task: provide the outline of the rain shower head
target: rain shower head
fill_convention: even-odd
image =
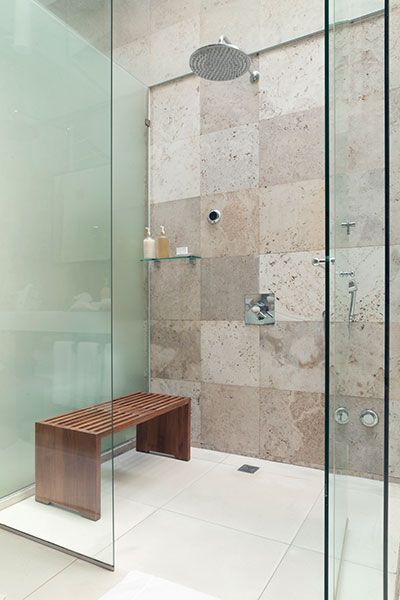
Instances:
[[[257,71],[250,72],[251,61],[248,55],[230,42],[225,36],[221,36],[218,43],[205,46],[198,49],[190,56],[190,67],[193,72],[202,78],[212,81],[231,81],[241,76],[249,70],[252,82],[258,81],[259,75]]]

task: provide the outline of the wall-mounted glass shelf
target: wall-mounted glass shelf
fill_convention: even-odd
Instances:
[[[141,262],[154,263],[159,263],[163,261],[184,260],[188,260],[193,263],[197,260],[201,259],[201,257],[196,255],[182,255],[178,256],[175,256],[163,258],[157,258],[141,259]]]

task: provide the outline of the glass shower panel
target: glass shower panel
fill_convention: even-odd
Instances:
[[[331,225],[330,256],[336,259],[331,268],[330,338],[331,342],[330,397],[330,435],[330,496],[331,586],[329,597],[338,600],[350,597],[354,600],[384,600],[384,419],[385,247],[384,78],[384,2],[349,2],[345,0],[334,0],[331,4],[331,36],[330,68],[331,82],[330,205]]]
[[[3,0],[0,4],[0,91],[1,171],[0,270],[1,274],[0,315],[0,524],[108,564],[113,565],[113,490],[111,453],[100,455],[100,437],[108,449],[112,447],[112,399],[111,240],[111,77],[110,44],[103,55],[32,0]],[[43,434],[35,436],[35,423],[106,401],[94,419],[92,412],[69,419],[37,427]],[[109,14],[101,20],[102,40],[111,40],[111,2]]]
[[[389,332],[390,336],[389,351],[389,469],[389,516],[388,539],[389,560],[392,565],[397,565],[399,560],[400,536],[400,283],[399,279],[400,271],[400,118],[400,5],[392,1],[388,15],[389,25],[388,45],[389,49],[389,116],[388,123],[390,135],[390,203],[389,207],[390,227],[390,323]],[[400,593],[398,568],[396,573],[391,572],[389,577],[394,583],[398,600]],[[393,600],[393,596],[388,599]]]

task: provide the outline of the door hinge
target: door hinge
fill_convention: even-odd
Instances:
[[[151,127],[151,123],[150,119],[146,118],[145,121],[146,128],[147,127]]]

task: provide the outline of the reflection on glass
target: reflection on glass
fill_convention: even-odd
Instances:
[[[60,415],[111,400],[111,124],[111,67],[109,58],[92,47],[32,0],[3,1],[0,6],[0,127],[2,132],[0,184],[1,188],[0,257],[2,283],[0,287],[0,498],[0,523],[107,563],[113,564],[112,461],[101,462],[99,438],[84,433],[85,424],[79,426],[67,419],[56,427],[41,422]],[[109,405],[103,415],[108,437],[107,447],[111,447],[112,413]],[[93,489],[97,500],[97,514],[85,513],[85,507],[93,501]],[[104,39],[111,38],[110,19],[104,25]],[[97,519],[96,526],[81,514]],[[35,499],[35,467],[37,483]],[[80,484],[84,479],[86,492]]]

